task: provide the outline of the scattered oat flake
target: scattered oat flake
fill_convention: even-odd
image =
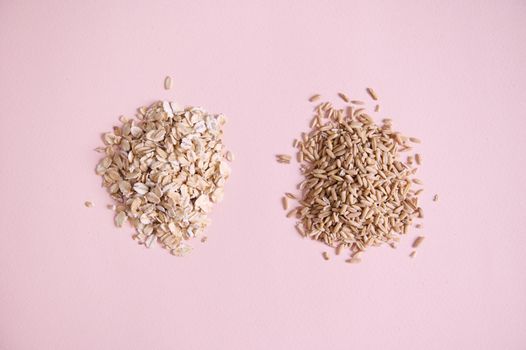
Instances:
[[[322,256],[324,259],[325,260],[329,260],[330,258],[329,254],[327,252],[323,252],[322,255]]]
[[[94,206],[94,204],[90,201],[85,201],[84,203],[85,207],[90,208]]]
[[[201,239],[202,244],[203,243],[207,242],[208,238],[207,236],[203,236]]]
[[[438,194],[435,194],[433,197],[433,201],[436,201],[434,202],[438,201]]]
[[[192,247],[184,243],[180,243],[172,249],[171,253],[176,256],[182,257],[189,254],[192,250]]]
[[[164,82],[164,88],[167,90],[171,89],[172,85],[172,78],[170,76],[166,76]]]
[[[123,224],[127,217],[125,212],[121,211],[117,213],[115,217],[115,223],[117,227],[122,227]]]
[[[155,235],[151,234],[146,240],[145,242],[145,246],[148,248],[150,248],[156,237]]]
[[[409,257],[412,258],[414,258],[416,255],[417,251],[415,250],[414,250],[410,253]]]
[[[231,151],[227,151],[226,154],[226,159],[231,162],[232,161],[234,160],[234,157]]]

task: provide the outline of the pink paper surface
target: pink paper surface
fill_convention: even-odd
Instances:
[[[526,3],[522,1],[205,1],[0,1],[0,185],[0,349],[526,349],[526,183],[525,168],[526,132]],[[397,251],[387,247],[371,249],[359,265],[345,264],[342,256],[323,262],[324,245],[300,238],[280,207],[282,193],[293,190],[300,177],[296,165],[279,165],[274,160],[275,153],[292,153],[291,140],[307,129],[312,107],[306,98],[317,92],[334,101],[339,90],[364,100],[366,86],[374,86],[381,99],[381,112],[374,118],[391,117],[397,130],[425,141],[419,148],[425,162],[418,173],[425,183],[422,203],[426,214],[423,233],[427,236],[415,259],[408,258],[416,230],[403,239]],[[120,115],[132,115],[137,107],[159,99],[174,99],[182,105],[196,105],[228,115],[225,142],[236,155],[224,202],[215,208],[206,245],[196,241],[194,253],[186,258],[173,257],[160,248],[144,249],[131,240],[132,228],[116,229],[106,204],[111,203],[94,172],[101,132],[110,130]],[[173,75],[174,87],[168,92],[162,88],[164,75]],[[86,199],[95,202],[95,208],[84,208]],[[431,202],[434,194],[439,193],[439,203]]]

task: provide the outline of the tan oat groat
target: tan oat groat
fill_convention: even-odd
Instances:
[[[418,236],[414,241],[412,245],[413,248],[415,248],[419,247],[425,238],[424,236]]]

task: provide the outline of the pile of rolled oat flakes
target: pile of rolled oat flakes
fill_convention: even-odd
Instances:
[[[289,201],[296,202],[286,216],[298,219],[296,227],[301,235],[320,241],[335,249],[337,255],[346,250],[350,250],[349,263],[359,263],[361,253],[371,246],[378,246],[385,243],[394,248],[402,235],[407,233],[416,218],[423,218],[423,211],[419,204],[419,196],[423,189],[413,187],[422,185],[422,181],[415,177],[421,158],[419,154],[411,155],[414,144],[421,143],[417,138],[407,137],[393,130],[391,120],[386,118],[381,125],[377,125],[364,107],[365,101],[351,100],[344,93],[338,93],[345,104],[344,108],[334,108],[331,102],[317,103],[308,133],[303,133],[301,139],[294,141],[301,173],[305,177],[298,187],[300,194],[286,193],[282,200],[285,210],[289,210]],[[372,89],[366,89],[375,104],[374,111],[379,112],[378,97]],[[293,157],[287,155],[277,155],[277,162],[288,164]],[[424,240],[422,235],[415,240],[413,247],[417,247]],[[320,96],[315,94],[309,101],[316,102]],[[327,261],[330,255],[324,251],[323,256]],[[410,154],[402,161],[402,152]]]
[[[223,115],[213,115],[197,107],[180,108],[174,102],[160,101],[148,107],[140,107],[135,119],[120,118],[122,125],[103,135],[105,147],[97,148],[106,155],[96,167],[96,172],[103,178],[103,185],[117,203],[111,207],[116,211],[115,224],[120,227],[128,220],[137,232],[132,236],[138,243],[150,247],[155,240],[174,255],[181,256],[190,252],[192,248],[185,241],[195,237],[201,237],[204,242],[203,231],[209,223],[208,215],[214,203],[221,201],[225,182],[230,174],[222,141],[222,128],[226,121]]]

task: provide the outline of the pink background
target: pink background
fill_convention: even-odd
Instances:
[[[0,104],[1,110],[0,165],[0,349],[526,349],[526,180],[524,163],[526,116],[526,1],[329,1],[205,1],[1,1],[0,6]],[[426,239],[415,259],[408,259],[414,230],[397,249],[373,248],[359,265],[344,264],[342,256],[325,263],[320,256],[325,246],[300,238],[280,207],[281,193],[293,189],[299,178],[296,166],[276,164],[273,154],[291,151],[291,140],[307,127],[311,107],[306,98],[317,91],[332,99],[340,89],[354,97],[365,98],[364,87],[374,86],[381,98],[383,116],[391,116],[397,129],[425,140],[420,148],[425,160],[419,174],[426,184],[423,199]],[[108,198],[94,172],[100,133],[109,130],[121,114],[131,115],[136,107],[161,98],[173,98],[182,104],[201,105],[212,112],[223,112],[229,117],[225,141],[237,156],[224,202],[215,209],[207,243],[194,242],[195,252],[187,258],[175,258],[159,248],[144,250],[130,239],[131,229],[114,228]],[[162,85],[165,74],[174,76],[174,90],[164,92]],[[84,200],[94,201],[96,208],[84,208]],[[438,204],[430,200],[434,193],[441,195]]]

